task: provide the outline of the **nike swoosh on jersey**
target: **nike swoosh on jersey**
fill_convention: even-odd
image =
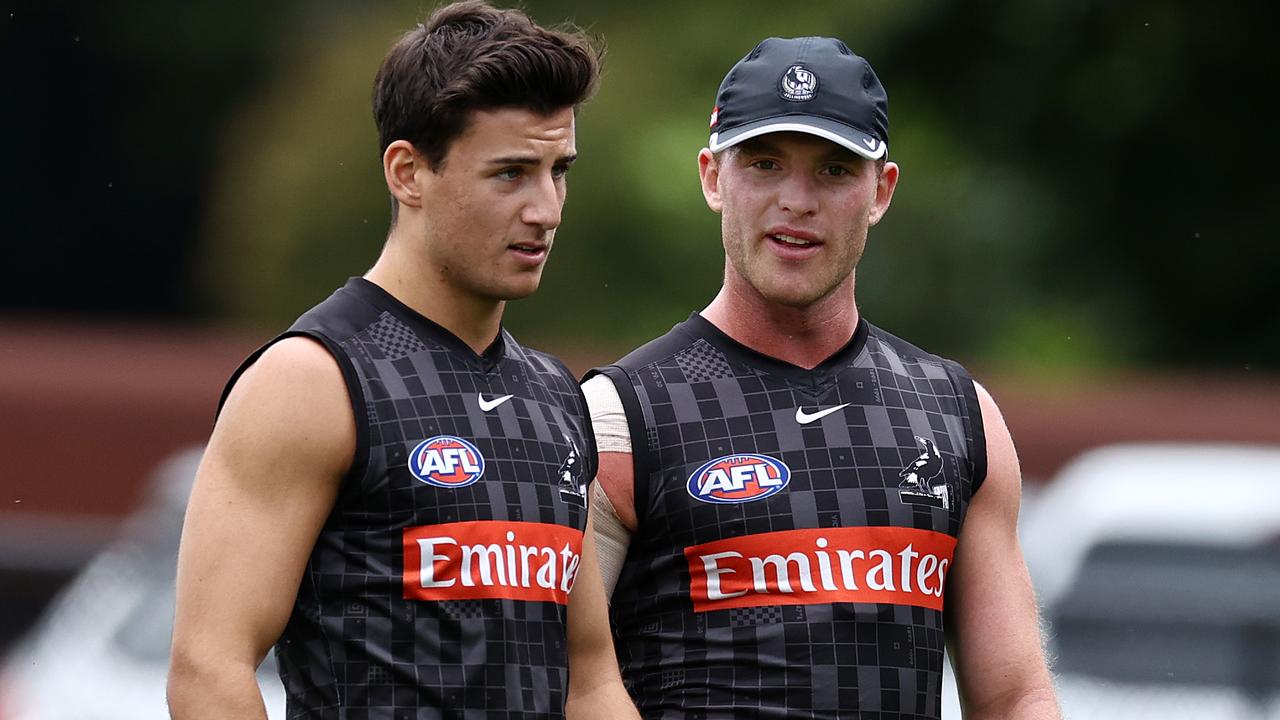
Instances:
[[[803,425],[813,422],[838,411],[850,405],[850,403],[846,403],[810,414],[804,412],[802,408],[797,408],[795,416],[796,422]]]
[[[482,394],[478,394],[478,402],[480,409],[484,412],[488,412],[499,406],[513,397],[513,395],[508,394],[490,401],[486,401]]]

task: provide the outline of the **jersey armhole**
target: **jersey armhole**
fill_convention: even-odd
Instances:
[[[633,465],[633,503],[638,525],[643,523],[650,501],[648,460],[649,446],[647,428],[637,393],[627,372],[616,364],[592,369],[583,378],[583,382],[595,375],[604,375],[611,381],[617,391],[626,417],[631,446]]]
[[[981,407],[977,394],[976,383],[968,373],[957,366],[949,364],[952,378],[964,402],[964,413],[971,443],[969,450],[972,468],[971,496],[977,493],[986,478],[988,466],[986,441]]]
[[[356,434],[356,446],[351,466],[343,482],[344,486],[362,480],[367,471],[370,448],[370,431],[365,404],[365,400],[355,368],[349,356],[329,337],[318,332],[303,330],[290,330],[279,335],[264,344],[247,357],[234,372],[224,387],[218,403],[215,419],[220,413],[234,385],[248,368],[271,346],[289,337],[305,337],[320,343],[336,361],[342,373],[352,408]]]

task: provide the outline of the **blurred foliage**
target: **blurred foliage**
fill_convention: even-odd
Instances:
[[[723,269],[717,218],[703,205],[695,168],[715,90],[728,67],[767,35],[835,34],[871,60],[890,93],[892,158],[903,167],[894,207],[873,234],[857,280],[861,307],[870,320],[935,351],[971,361],[1055,374],[1122,366],[1280,370],[1280,316],[1270,295],[1271,278],[1280,268],[1275,175],[1271,173],[1274,55],[1264,54],[1275,12],[1264,4],[1195,5],[1162,0],[1001,3],[886,0],[778,5],[759,1],[600,3],[541,0],[527,3],[533,17],[552,25],[567,18],[607,39],[608,53],[602,89],[579,116],[578,148],[565,219],[540,293],[509,306],[508,325],[529,342],[556,349],[621,351],[661,332],[711,300]],[[304,3],[297,0],[262,10],[243,1],[212,6],[129,3],[111,11],[147,21],[100,53],[138,81],[103,124],[104,164],[138,163],[157,186],[159,205],[199,201],[193,221],[168,235],[147,228],[124,255],[138,264],[158,244],[184,248],[148,270],[174,286],[170,304],[240,321],[282,325],[377,259],[389,215],[369,106],[371,77],[393,39],[429,10],[416,2]],[[192,177],[152,176],[152,166],[190,170]],[[130,122],[150,131],[141,145]]]

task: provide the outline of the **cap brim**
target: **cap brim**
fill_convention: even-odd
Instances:
[[[761,120],[710,134],[709,150],[717,152],[751,138],[778,132],[800,132],[820,137],[835,143],[861,156],[874,160],[884,157],[887,151],[887,144],[850,126],[821,117],[791,115]]]

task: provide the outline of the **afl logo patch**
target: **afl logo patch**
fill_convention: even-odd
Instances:
[[[782,462],[769,456],[753,454],[740,454],[721,457],[710,461],[698,468],[689,478],[687,485],[688,492],[695,499],[710,503],[742,503],[769,497],[778,493],[786,487],[790,478],[790,469]]]
[[[424,483],[443,488],[460,488],[473,484],[483,475],[485,464],[483,457],[475,445],[458,437],[441,435],[425,440],[418,444],[409,456],[408,468],[413,476]]]
[[[782,76],[779,83],[779,92],[783,99],[799,102],[811,100],[815,97],[818,87],[818,79],[816,75],[802,65],[792,65]]]

